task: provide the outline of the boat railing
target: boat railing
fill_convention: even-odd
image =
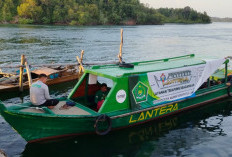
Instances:
[[[185,55],[181,56],[168,58],[155,60],[146,61],[140,62],[134,62],[133,64],[135,65],[144,64],[158,62],[168,62],[168,61],[177,59],[190,58],[195,56],[195,54],[188,54],[190,55]]]

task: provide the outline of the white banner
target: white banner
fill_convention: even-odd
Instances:
[[[188,97],[193,96],[198,88],[225,62],[225,59],[216,59],[218,60],[214,60],[206,61],[206,64],[197,65],[193,66],[189,66],[181,68],[162,71],[155,72],[151,72],[147,74],[148,76],[149,83],[155,95],[161,99],[153,101],[153,104],[166,101],[172,101]]]

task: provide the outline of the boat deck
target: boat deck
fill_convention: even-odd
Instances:
[[[74,106],[68,109],[59,109],[67,102],[65,101],[60,101],[59,104],[52,109],[51,110],[54,114],[59,115],[91,115],[91,113],[84,110],[76,106]],[[43,113],[47,112],[45,111],[41,108],[28,108],[20,110],[23,112],[36,113]]]

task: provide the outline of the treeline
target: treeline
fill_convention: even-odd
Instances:
[[[165,18],[164,22],[167,23],[185,23],[189,24],[194,23],[211,23],[211,19],[210,18],[205,11],[202,15],[202,13],[198,13],[198,12],[189,7],[186,7],[182,9],[176,9],[170,8],[172,9],[166,8],[161,8],[157,10],[159,13],[165,16]]]
[[[232,18],[227,18],[229,17],[225,18],[213,17],[211,17],[211,21],[214,22],[232,22]]]
[[[199,13],[188,7],[186,7],[183,9],[170,9],[166,8],[156,9],[150,8],[139,2],[139,0],[0,0],[0,22],[3,23],[38,24],[59,24],[82,25],[104,25],[111,24],[115,25],[124,24],[161,24],[169,22],[173,23],[211,23],[209,16],[205,13]]]

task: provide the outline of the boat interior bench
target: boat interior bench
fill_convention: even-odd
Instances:
[[[61,109],[60,111],[60,108],[67,102],[65,101],[61,101],[52,109],[48,109],[47,107],[39,108],[35,108],[37,107],[23,109],[21,110],[22,112],[39,113],[50,113],[58,115],[91,115],[91,113],[77,106],[74,106],[68,109]]]

